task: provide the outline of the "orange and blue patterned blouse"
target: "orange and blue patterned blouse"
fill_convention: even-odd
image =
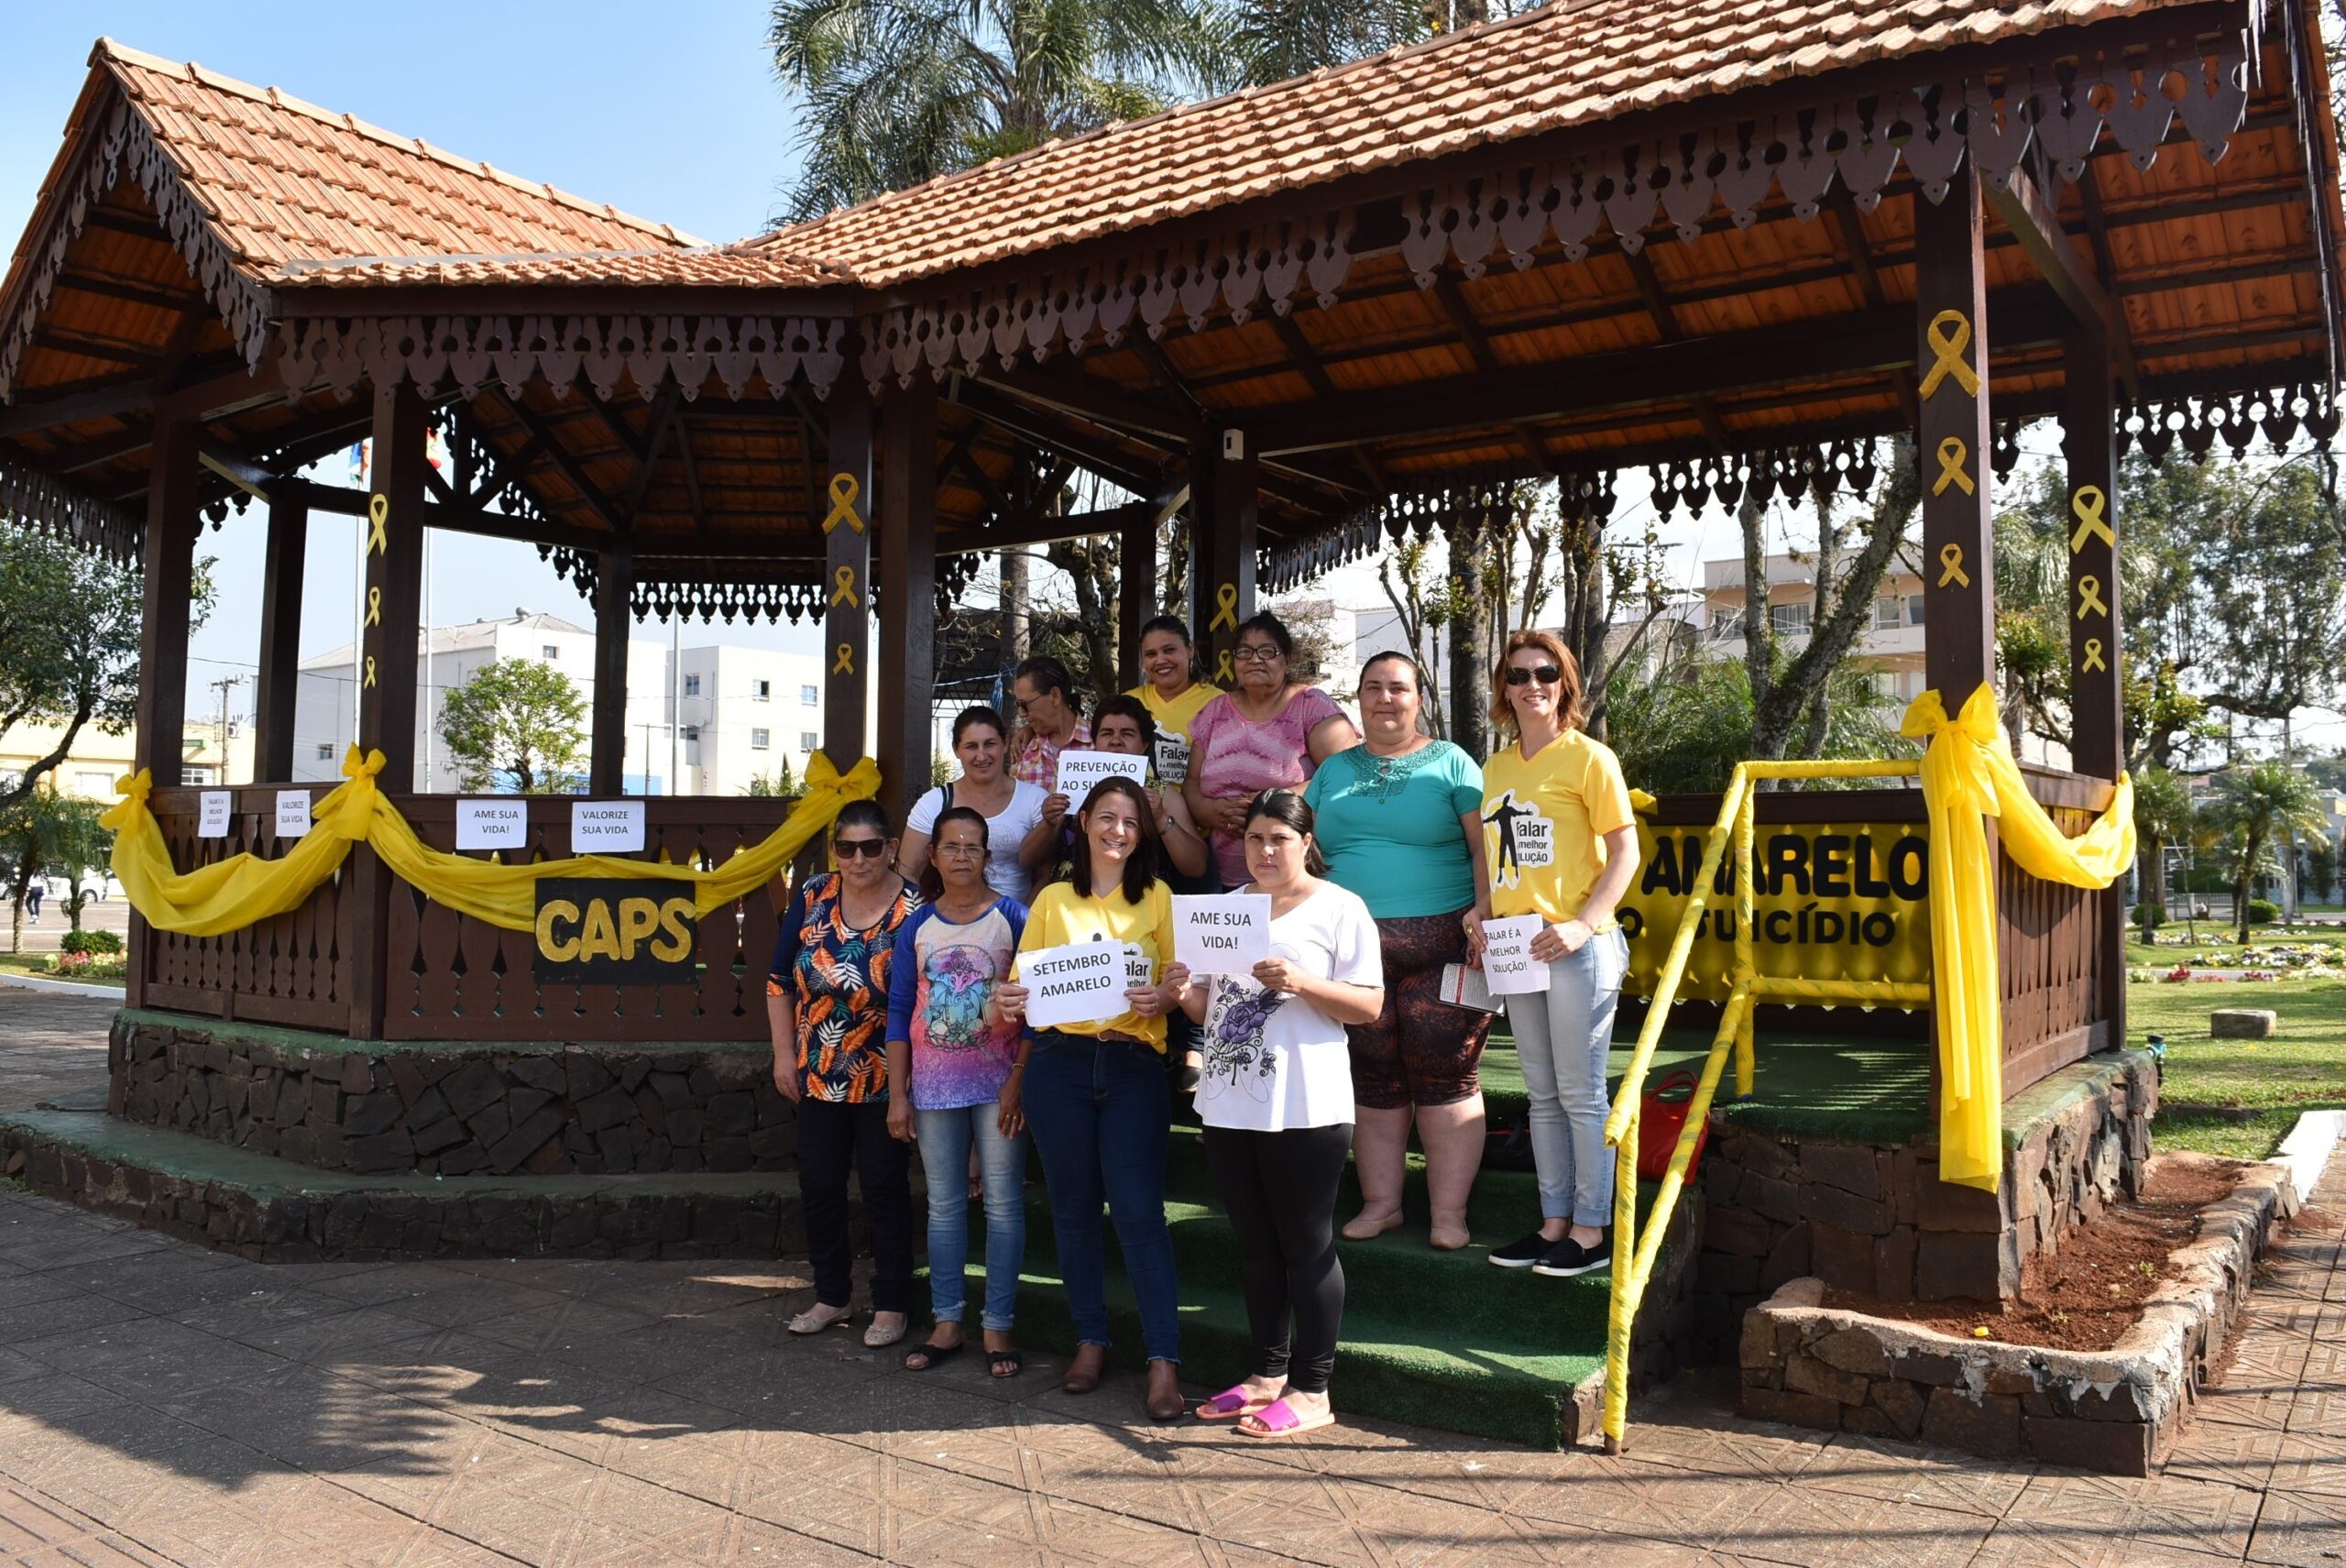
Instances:
[[[783,920],[767,980],[768,995],[791,994],[795,999],[802,1091],[812,1100],[852,1103],[884,1101],[888,1090],[885,1049],[890,970],[898,932],[924,901],[915,886],[904,882],[878,923],[865,929],[849,926],[840,905],[839,873],[827,872],[809,879],[795,891]]]

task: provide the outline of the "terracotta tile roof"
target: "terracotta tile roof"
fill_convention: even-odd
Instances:
[[[726,247],[512,256],[366,257],[345,260],[288,262],[277,269],[277,280],[285,286],[306,289],[386,285],[459,286],[498,284],[788,287],[818,287],[853,282],[844,269],[779,250]]]
[[[467,257],[527,253],[632,252],[698,243],[684,234],[329,111],[269,88],[254,87],[192,64],[163,60],[101,38],[91,62],[113,77],[205,215],[233,265],[253,280],[269,282],[285,263],[304,259],[430,255]]]
[[[1537,11],[1351,64],[1062,140],[775,232],[754,243],[829,258],[875,286],[1075,242],[1391,165],[1901,56],[2064,27],[2185,3],[2181,0],[1560,0]]]

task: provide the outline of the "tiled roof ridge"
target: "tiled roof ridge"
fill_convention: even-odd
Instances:
[[[566,192],[548,182],[531,181],[482,160],[467,159],[415,137],[399,135],[346,113],[335,113],[272,86],[261,87],[218,72],[193,61],[177,61],[132,48],[104,35],[93,45],[90,64],[129,67],[180,78],[209,89],[331,125],[362,138],[541,197],[576,211],[595,215],[685,247],[709,243],[677,229]],[[126,94],[137,100],[136,84],[116,70],[114,74]]]
[[[915,185],[885,192],[798,223],[781,225],[740,243],[763,246],[790,232],[817,228],[845,214],[874,212],[943,186],[1032,160],[1057,150],[1194,115],[1202,115],[1234,102],[1285,92],[1388,65],[1395,61],[1486,39],[1492,35],[1617,4],[1632,5],[1639,0],[1552,0],[1496,21],[1483,21],[1269,83],[1253,83],[1203,99],[1171,104],[1154,113],[1127,120],[1113,120],[1090,129],[1051,138],[1028,148],[966,168],[942,172]]]

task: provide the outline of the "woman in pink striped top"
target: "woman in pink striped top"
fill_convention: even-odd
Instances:
[[[1352,720],[1322,690],[1290,679],[1293,637],[1277,617],[1265,610],[1239,625],[1232,661],[1238,686],[1208,703],[1190,723],[1191,758],[1183,793],[1200,829],[1210,831],[1217,871],[1225,888],[1250,882],[1242,834],[1246,806],[1260,792],[1273,788],[1302,789],[1320,762],[1361,741]]]

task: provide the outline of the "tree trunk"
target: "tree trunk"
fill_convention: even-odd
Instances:
[[[1488,605],[1485,579],[1485,555],[1495,533],[1501,532],[1494,516],[1481,514],[1459,521],[1450,539],[1449,739],[1479,761],[1489,754],[1487,712],[1482,697],[1490,661]]]
[[[1829,481],[1820,479],[1814,490],[1819,522],[1811,622],[1811,641],[1828,621],[1833,607],[1839,553],[1838,531],[1833,518],[1833,491]],[[1797,754],[1805,760],[1823,756],[1829,730],[1828,681],[1819,683],[1808,705]]]
[[[1016,665],[1025,658],[1029,637],[1029,593],[1027,556],[1023,550],[1003,550],[999,558],[1000,586],[1000,644],[999,667],[1005,692],[1010,685]]]
[[[1773,688],[1774,633],[1766,573],[1765,527],[1767,508],[1748,485],[1738,510],[1744,549],[1744,620],[1745,661],[1753,714],[1752,758],[1773,759],[1781,755],[1781,735],[1763,738],[1760,717]]]

